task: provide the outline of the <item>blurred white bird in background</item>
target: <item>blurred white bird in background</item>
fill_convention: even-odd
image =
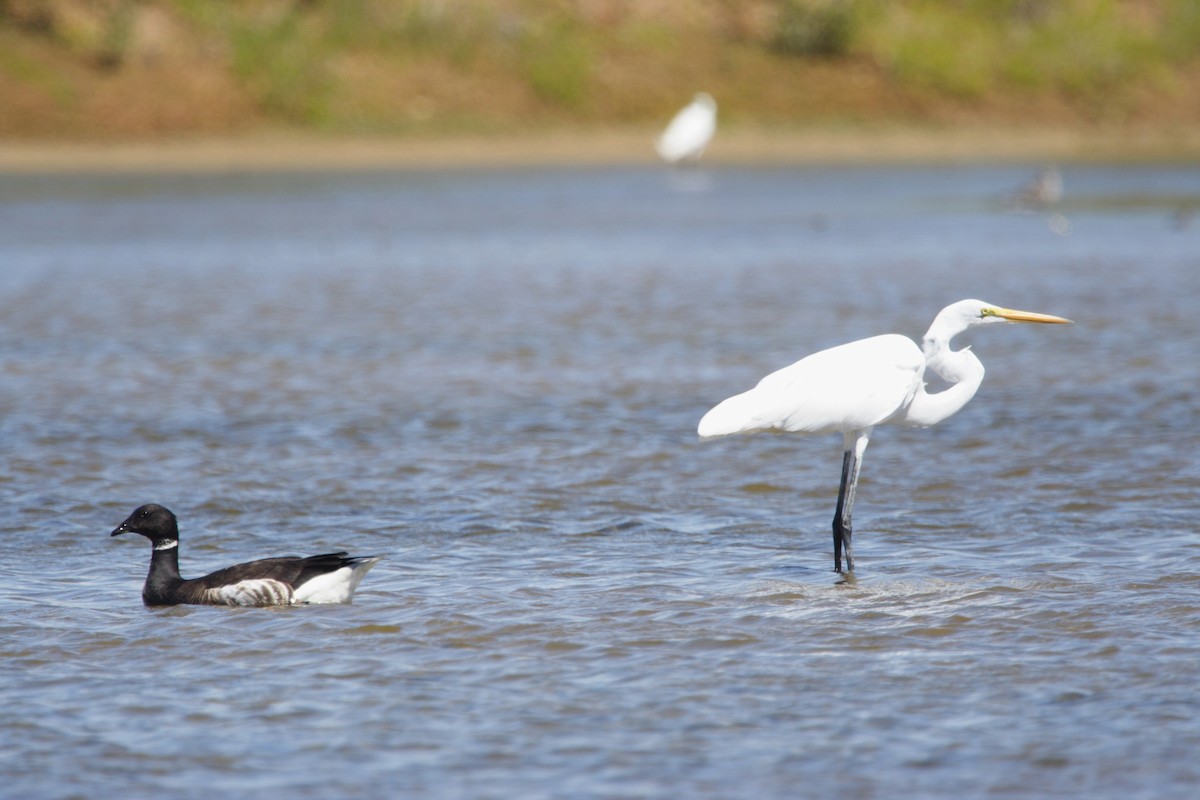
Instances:
[[[701,92],[696,94],[692,102],[678,112],[655,142],[656,149],[660,156],[670,164],[690,163],[699,162],[715,132],[716,126],[717,103],[709,94]]]
[[[702,438],[767,431],[807,433],[842,433],[844,454],[840,488],[833,522],[834,570],[841,573],[844,550],[847,572],[855,568],[851,548],[851,517],[860,464],[874,426],[884,423],[920,427],[932,426],[960,410],[974,396],[984,377],[984,366],[969,348],[952,350],[949,343],[955,335],[976,326],[1006,322],[1069,323],[1065,318],[1008,309],[976,300],[964,300],[946,307],[938,314],[923,339],[923,347],[898,334],[881,335],[820,351],[763,378],[755,388],[727,399],[706,413],[697,429]],[[942,392],[927,393],[924,381],[928,369],[951,386]]]

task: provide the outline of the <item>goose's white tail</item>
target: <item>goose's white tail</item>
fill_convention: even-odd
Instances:
[[[295,590],[291,604],[327,604],[350,603],[355,591],[369,570],[380,561],[382,557],[366,557],[352,565],[315,577],[304,583]]]

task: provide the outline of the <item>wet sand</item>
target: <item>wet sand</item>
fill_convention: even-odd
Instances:
[[[656,158],[651,144],[657,131],[645,129],[623,129],[432,137],[323,137],[293,133],[245,135],[240,137],[108,142],[0,142],[0,171],[12,173],[91,171],[334,170],[461,167],[466,168],[653,163]],[[1103,161],[1200,161],[1200,130],[1060,129],[1020,130],[982,127],[945,129],[918,128],[757,130],[741,129],[720,131],[706,158],[713,163],[931,163],[961,161],[1036,162]]]

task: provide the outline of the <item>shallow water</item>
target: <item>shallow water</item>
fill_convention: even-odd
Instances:
[[[1200,280],[1200,168],[1175,166],[1069,167],[1066,200],[1053,214],[1006,209],[1002,197],[1033,173],[1028,167],[550,170],[289,175],[0,177],[0,520],[7,543],[0,586],[0,773],[10,797],[203,797],[284,791],[290,797],[992,797],[1189,798],[1200,778],[1200,567],[1196,301]],[[812,350],[882,332],[919,336],[940,307],[963,296],[1074,318],[1076,326],[1004,326],[963,336],[989,368],[981,393],[958,415],[928,431],[879,428],[866,455],[855,518],[857,575],[846,583],[831,571],[830,523],[840,465],[839,438],[766,436],[699,443],[694,426],[707,407]],[[285,609],[142,608],[147,545],[107,535],[139,502],[163,502],[181,517],[185,575],[261,556],[343,549],[386,555],[350,606]]]

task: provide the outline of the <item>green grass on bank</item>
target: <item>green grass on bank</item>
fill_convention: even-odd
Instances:
[[[119,85],[124,75],[161,72],[162,80],[149,82],[166,94],[206,71],[218,75],[266,121],[334,130],[398,130],[434,126],[504,124],[533,119],[621,123],[656,120],[699,87],[712,91],[735,118],[773,122],[811,114],[843,119],[871,119],[905,112],[911,105],[888,97],[919,98],[920,102],[983,103],[992,98],[1049,97],[1092,118],[1131,106],[1123,101],[1152,94],[1168,100],[1194,82],[1200,68],[1200,2],[1193,0],[679,0],[670,4],[582,0],[0,0],[0,34],[5,42],[26,43],[0,57],[0,88],[44,102],[64,117],[101,113],[83,106],[87,81]],[[154,105],[150,95],[134,101]]]

